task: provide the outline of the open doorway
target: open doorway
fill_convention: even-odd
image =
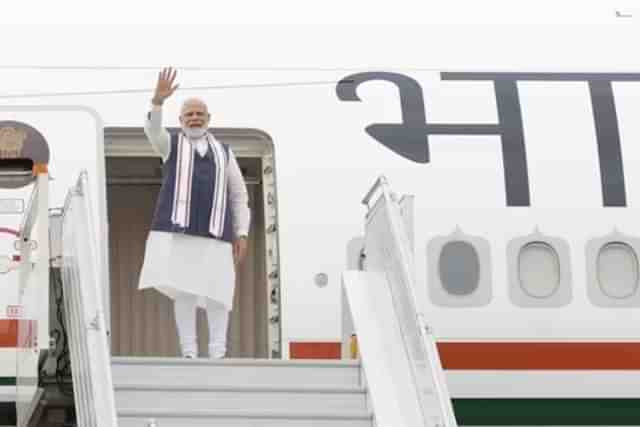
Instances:
[[[106,163],[111,285],[110,293],[112,336],[112,355],[120,356],[174,357],[179,354],[172,300],[153,289],[138,291],[138,279],[144,256],[144,248],[161,182],[161,161],[152,151],[141,129],[125,128],[110,128],[105,130],[107,156]],[[247,183],[252,218],[247,259],[237,275],[234,301],[228,334],[228,357],[265,358],[280,357],[280,325],[273,322],[280,310],[278,284],[273,279],[273,249],[276,244],[277,234],[267,232],[276,228],[270,224],[266,224],[265,217],[275,224],[275,193],[268,189],[274,185],[272,147],[269,138],[261,132],[245,130],[223,130],[214,132],[218,138],[232,147]],[[204,310],[198,310],[198,336],[201,356],[207,354],[208,332]]]

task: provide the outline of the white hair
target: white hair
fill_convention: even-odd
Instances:
[[[209,113],[208,108],[208,107],[205,101],[200,98],[194,97],[186,99],[183,103],[180,110],[181,114],[183,113],[186,108],[190,105],[197,104],[204,106],[207,113],[208,114]]]

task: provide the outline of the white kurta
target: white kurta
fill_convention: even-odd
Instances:
[[[199,296],[197,305],[204,307],[208,298],[220,303],[231,311],[235,285],[235,272],[231,244],[225,241],[204,237],[152,230],[149,235],[146,243],[144,263],[140,274],[139,289],[154,288],[174,299],[179,293],[184,292]],[[248,205],[248,196],[243,177],[234,155],[230,152],[227,174],[234,237],[247,235],[250,222],[250,211]],[[169,134],[162,126],[162,114],[159,108],[154,107],[145,125],[145,132],[155,151],[159,153],[164,161],[168,159],[171,147]],[[208,147],[206,139],[202,138],[191,142],[200,155],[205,155]]]

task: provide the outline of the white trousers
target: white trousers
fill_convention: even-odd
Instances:
[[[196,358],[198,353],[196,323],[196,312],[198,296],[191,294],[181,293],[175,297],[174,302],[175,316],[180,346],[181,346],[182,356]],[[223,305],[211,299],[207,299],[206,309],[209,329],[209,354],[211,358],[223,358],[226,353],[226,346],[229,312]]]

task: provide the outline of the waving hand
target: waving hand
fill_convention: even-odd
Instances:
[[[170,97],[175,91],[179,86],[178,84],[174,85],[174,82],[176,77],[177,71],[170,68],[165,68],[159,73],[158,80],[156,86],[154,95],[151,102],[155,105],[162,105],[166,99]]]

